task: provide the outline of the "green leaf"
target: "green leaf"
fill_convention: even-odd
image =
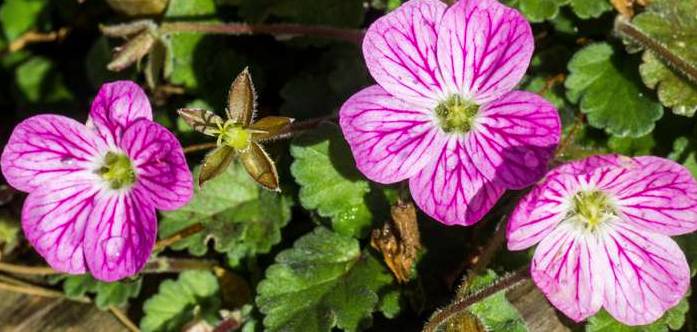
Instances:
[[[508,331],[515,332],[517,331],[524,332],[528,331],[524,321],[517,310],[507,299],[503,290],[499,292],[471,305],[468,310],[478,318],[482,325],[486,327],[487,331]],[[485,274],[475,277],[470,283],[465,291],[467,293],[473,294],[485,288],[497,280],[497,274],[491,270],[487,270]]]
[[[532,22],[542,22],[542,21],[554,18],[559,14],[560,7],[568,3],[571,0],[514,0],[508,2],[512,5],[515,5],[523,14],[526,18]]]
[[[63,285],[64,294],[71,298],[79,298],[84,296],[88,293],[96,294],[95,303],[100,310],[107,310],[111,306],[119,307],[123,306],[128,302],[129,298],[136,298],[140,292],[141,286],[141,278],[134,280],[113,282],[109,283],[96,280],[88,274],[74,276],[66,276]]]
[[[577,16],[583,19],[596,18],[608,11],[612,10],[612,6],[610,4],[608,0],[571,0],[570,4],[572,9]]]
[[[685,315],[689,309],[689,305],[686,298],[679,302],[676,306],[667,311],[662,318],[651,324],[642,326],[627,326],[617,321],[604,310],[589,318],[586,328],[586,332],[667,332],[671,330],[678,330],[684,325],[685,319]]]
[[[300,186],[299,198],[302,205],[308,209],[317,210],[321,217],[331,218],[334,230],[342,234],[355,236],[359,237],[366,234],[372,222],[372,215],[366,203],[366,194],[371,190],[368,182],[364,180],[356,168],[351,153],[338,128],[331,124],[326,124],[310,132],[293,140],[291,147],[291,155],[296,159],[291,166],[291,173]]]
[[[330,231],[322,227],[318,227],[312,232],[297,240],[292,248],[279,253],[274,264],[267,269],[265,279],[258,285],[256,302],[261,312],[265,314],[264,325],[268,331],[301,331],[305,332],[330,331],[335,327],[348,331],[356,331],[369,325],[371,313],[376,310],[379,300],[377,293],[380,289],[391,284],[392,276],[368,251],[361,251],[357,240]]]
[[[631,156],[646,155],[650,155],[653,148],[656,144],[656,142],[653,135],[647,135],[636,138],[628,137],[620,137],[612,136],[609,138],[607,143],[609,148],[614,152],[625,155]]]
[[[20,223],[18,219],[12,217],[9,213],[4,210],[0,210],[0,247],[2,250],[2,256],[10,252],[17,247],[20,239],[19,236],[21,231],[21,227]]]
[[[165,238],[188,226],[198,223],[204,224],[204,231],[175,243],[173,249],[188,249],[191,254],[199,256],[206,253],[208,242],[213,239],[215,251],[227,253],[232,265],[236,265],[240,259],[269,251],[273,245],[281,241],[280,230],[290,219],[290,208],[293,202],[289,197],[262,189],[250,178],[242,166],[237,162],[233,162],[223,174],[207,182],[204,186],[195,189],[194,197],[187,205],[176,211],[164,212],[160,225],[160,237]],[[194,173],[198,176],[199,168]]]
[[[39,20],[41,14],[48,3],[46,0],[5,0],[0,9],[0,21],[4,30],[6,38],[11,42],[15,40],[25,32],[36,26]]]
[[[43,57],[35,56],[24,62],[16,68],[15,76],[17,87],[25,100],[29,103],[35,104],[39,103],[46,104],[68,101],[73,99],[72,93],[65,86],[62,75],[58,72],[57,68],[50,59]]]
[[[686,137],[677,137],[673,144],[673,151],[667,157],[680,163],[685,167],[697,178],[697,152],[694,145],[694,142],[692,142]]]
[[[211,272],[192,270],[181,273],[176,281],[172,280],[166,280],[160,284],[158,293],[153,296],[144,303],[143,308],[144,316],[140,322],[140,327],[143,332],[156,331],[180,331],[183,325],[195,319],[203,319],[210,323],[214,323],[218,318],[217,313],[220,306],[219,284],[216,278]]]
[[[646,95],[642,87],[637,84],[639,80],[634,64],[626,58],[617,59],[613,48],[608,43],[596,43],[583,48],[574,55],[568,66],[570,74],[565,83],[567,90],[567,95],[572,102],[580,103],[580,110],[587,115],[589,124],[597,128],[605,129],[608,133],[622,137],[638,137],[646,134],[653,130],[655,122],[663,115],[662,105]]]
[[[677,56],[697,67],[697,18],[694,14],[697,10],[697,2],[690,0],[657,0],[651,2],[646,11],[636,16],[633,21],[636,27],[658,42],[664,45]],[[672,69],[650,52],[646,51],[643,57],[644,62],[640,67],[641,76],[644,82],[649,88],[657,89],[659,99],[664,106],[672,108],[673,113],[690,117],[694,115],[697,110],[697,84],[689,81],[680,73]]]

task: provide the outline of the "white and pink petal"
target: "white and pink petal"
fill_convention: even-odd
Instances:
[[[26,198],[22,213],[22,228],[27,239],[35,249],[47,262],[55,270],[66,273],[77,274],[86,272],[83,243],[86,226],[91,222],[90,216],[95,204],[95,199],[99,191],[99,185],[93,180],[69,175],[46,183],[35,190]]]
[[[519,12],[502,4],[495,0],[461,0],[456,2],[444,13],[437,32],[437,61],[447,89],[450,93],[456,93],[471,98],[480,104],[488,103],[510,91],[517,85],[527,69],[534,49],[534,41],[530,25]]]
[[[46,114],[35,116],[25,120],[16,126],[0,158],[0,164],[3,174],[10,185],[19,190],[27,192],[33,191],[45,184],[75,173],[92,173],[96,167],[101,152],[105,149],[106,145],[103,139],[90,130],[84,125],[72,119],[63,116]]]
[[[125,193],[103,192],[95,198],[95,205],[89,217],[90,221],[86,228],[84,246],[86,262],[91,274],[97,279],[110,282],[134,275],[142,269],[150,256],[155,243],[157,230],[157,222],[155,208],[148,204],[148,199],[140,196],[140,192],[136,190],[129,194]]]
[[[350,98],[340,110],[340,124],[345,138],[349,143],[358,168],[369,179],[381,183],[393,183],[412,177],[424,168],[434,157],[433,151],[439,151],[445,144],[447,137],[434,124],[430,111],[403,101],[392,96],[380,86],[375,85],[362,90]]]
[[[605,252],[609,260],[610,269],[605,277],[604,307],[615,319],[627,325],[643,325],[651,323],[660,318],[666,311],[674,306],[685,296],[690,284],[690,270],[683,252],[675,242],[667,236],[643,230],[635,226],[624,223],[618,220],[606,234],[603,238]]]
[[[140,191],[139,197],[159,210],[173,210],[185,205],[191,198],[193,194],[193,179],[185,158],[181,145],[174,135],[165,128],[158,124],[148,120],[142,119],[132,123],[123,135],[120,147],[131,159],[136,172],[137,179],[134,188]]]
[[[500,183],[511,189],[520,189],[530,185],[541,178],[548,169],[548,162],[552,158],[560,139],[561,133],[560,118],[554,106],[540,96],[525,91],[513,91],[492,103],[484,106],[480,110],[472,130],[467,136],[465,141],[466,149],[472,156],[481,172],[489,179]]]
[[[441,17],[447,6],[440,0],[413,0],[407,2],[395,10],[375,21],[366,32],[363,44],[363,51],[367,67],[375,80],[379,84],[392,95],[411,102],[423,107],[433,107],[437,104],[437,100],[447,97],[444,93],[437,62],[436,49],[437,31]]]
[[[411,194],[416,204],[428,215],[446,225],[471,225],[479,221],[495,204],[505,190],[501,184],[491,182],[480,173],[476,163],[466,151],[460,139],[452,137],[433,160],[420,172],[409,180]]]
[[[588,233],[579,232],[575,223],[567,221],[559,225],[546,237],[542,240],[537,248],[532,261],[530,271],[533,280],[550,302],[567,316],[576,321],[581,321],[594,314],[599,310],[603,303],[604,278],[606,278],[609,267],[607,258],[600,245],[597,238]]]
[[[108,142],[113,146],[118,144],[121,136],[127,127],[133,122],[142,118],[152,120],[152,110],[147,96],[140,86],[131,81],[117,81],[109,83],[103,84],[92,103],[88,122],[88,126],[95,129]]]

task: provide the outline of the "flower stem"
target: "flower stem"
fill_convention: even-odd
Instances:
[[[446,322],[451,318],[466,309],[473,304],[480,301],[501,291],[504,291],[512,288],[516,286],[521,282],[528,278],[528,268],[527,266],[509,275],[504,277],[497,282],[471,296],[459,300],[449,305],[435,314],[424,327],[423,332],[433,332],[442,324]]]
[[[197,144],[189,146],[183,148],[183,152],[186,154],[194,153],[197,152],[211,149],[217,147],[217,143],[213,142],[209,143],[207,143]]]
[[[151,274],[166,273],[178,273],[187,270],[208,270],[218,265],[214,260],[189,259],[183,258],[157,257],[147,262],[141,273]]]
[[[677,72],[692,83],[697,84],[697,67],[696,67],[673,52],[666,46],[659,41],[650,36],[631,23],[626,18],[619,16],[615,22],[615,31],[633,41],[639,44],[646,49],[650,51],[660,59],[668,66]]]
[[[196,223],[181,230],[169,237],[161,240],[156,243],[153,251],[157,252],[162,250],[171,245],[181,240],[199,233],[204,230],[204,226],[200,223]]]
[[[167,22],[160,25],[160,33],[181,33],[185,32],[192,33],[220,34],[233,35],[243,35],[260,34],[271,35],[279,37],[286,36],[304,36],[317,37],[341,40],[351,42],[360,45],[365,31],[357,29],[347,29],[328,26],[314,26],[295,24],[258,24],[236,23],[211,23],[189,22]]]
[[[42,287],[25,282],[8,276],[2,275],[0,279],[0,289],[29,295],[53,298],[61,298],[83,303],[91,303],[90,299],[86,297],[74,298],[69,298],[62,292]]]

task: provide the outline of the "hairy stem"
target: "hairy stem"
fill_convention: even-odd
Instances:
[[[647,50],[650,51],[660,59],[668,66],[682,76],[694,84],[697,84],[697,67],[696,67],[673,52],[665,45],[642,31],[623,17],[618,17],[615,22],[615,29],[618,33],[639,44]]]
[[[147,262],[141,273],[155,274],[160,273],[178,273],[187,270],[208,270],[218,265],[216,262],[212,260],[178,258],[162,257],[157,257]]]
[[[86,297],[74,298],[69,298],[62,292],[46,288],[28,283],[5,275],[0,275],[0,289],[28,295],[55,298],[59,298],[68,299],[76,302],[85,303],[91,303],[90,299]]]
[[[160,33],[179,33],[183,32],[196,33],[238,35],[263,34],[277,36],[302,36],[317,37],[341,40],[351,42],[357,44],[361,44],[364,34],[364,30],[352,29],[347,29],[328,26],[314,26],[295,24],[258,24],[236,23],[211,23],[189,22],[169,22],[161,24],[160,28]]]
[[[457,301],[449,305],[435,314],[423,328],[423,332],[433,332],[442,324],[446,322],[454,316],[465,310],[470,306],[499,292],[507,290],[517,285],[521,282],[528,278],[528,268],[527,266],[509,275],[504,277],[497,282],[470,296]]]
[[[211,143],[204,143],[192,145],[183,148],[183,153],[188,154],[212,149],[216,147],[217,147],[217,143],[213,142],[209,142]]]

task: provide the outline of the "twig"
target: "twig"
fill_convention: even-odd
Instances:
[[[323,123],[328,122],[334,121],[338,118],[336,114],[332,114],[330,115],[322,116],[302,121],[295,122],[291,125],[289,130],[291,135],[316,128]]]
[[[49,42],[60,41],[65,39],[70,30],[66,26],[55,31],[46,33],[43,33],[34,31],[30,31],[25,33],[11,43],[5,51],[12,53],[20,50],[30,44],[35,43]]]
[[[90,299],[86,297],[72,298],[67,297],[64,293],[50,289],[30,284],[20,280],[17,280],[8,276],[3,276],[3,281],[0,281],[0,289],[20,293],[29,295],[53,298],[61,298],[82,303],[91,303]]]
[[[217,147],[217,145],[214,141],[210,143],[205,143],[188,146],[183,148],[183,152],[186,154],[207,150]]]
[[[423,331],[428,332],[432,332],[436,330],[436,328],[448,320],[453,316],[468,308],[469,306],[501,291],[507,290],[517,285],[528,277],[527,266],[507,276],[495,283],[475,294],[453,303],[436,313],[424,327]]]
[[[138,327],[134,324],[122,310],[114,306],[109,306],[110,311],[129,331],[134,332],[138,332],[140,331]]]
[[[200,223],[196,223],[181,230],[169,237],[161,240],[156,243],[153,251],[160,251],[169,246],[185,238],[189,237],[198,233],[204,230],[204,226]]]
[[[312,26],[296,24],[258,24],[236,23],[221,23],[177,22],[162,23],[159,31],[162,33],[181,33],[183,32],[196,33],[239,35],[264,34],[276,36],[306,36],[327,38],[341,40],[359,44],[361,43],[364,35],[364,30],[338,28],[329,26]]]
[[[60,272],[56,271],[51,268],[47,266],[26,266],[18,265],[2,262],[0,262],[0,271],[10,273],[16,274],[33,275],[51,275],[60,274]]]
[[[668,66],[677,72],[683,77],[692,83],[697,85],[697,67],[696,67],[676,54],[663,44],[642,31],[622,16],[618,16],[615,22],[615,30],[622,35],[641,45],[641,46],[650,51],[660,59]]]

